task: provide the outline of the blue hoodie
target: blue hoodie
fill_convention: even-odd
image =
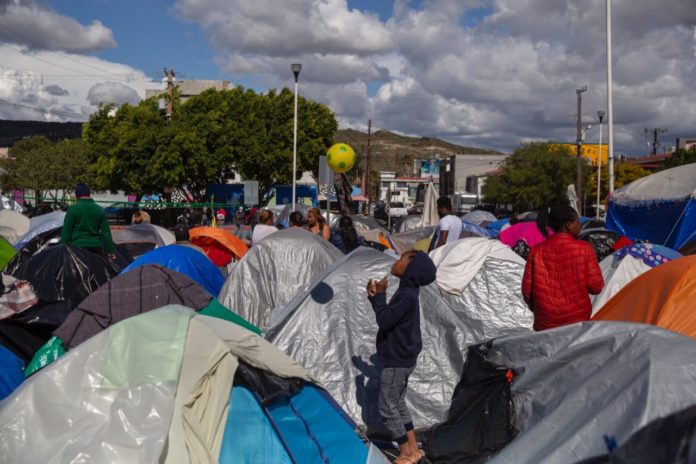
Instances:
[[[436,276],[436,267],[426,253],[419,252],[413,258],[400,281],[399,287],[387,304],[385,293],[378,293],[371,300],[379,329],[376,342],[377,352],[386,367],[414,367],[418,356],[422,348],[422,342],[420,326],[419,287],[432,283]]]

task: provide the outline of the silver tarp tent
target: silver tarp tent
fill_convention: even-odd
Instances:
[[[396,251],[400,254],[408,250],[412,249],[417,241],[433,237],[436,227],[424,227],[426,228],[412,229],[404,232],[400,232],[395,234],[391,234],[389,238]]]
[[[614,437],[619,445],[629,438],[636,430],[657,418],[696,404],[696,340],[649,325],[607,322],[588,322],[546,331],[513,336],[493,341],[486,359],[496,364],[514,369],[518,374],[511,386],[515,410],[515,427],[520,434],[490,462],[499,464],[516,463],[568,463],[607,453],[604,436]]]
[[[285,304],[327,267],[343,256],[342,252],[327,241],[307,231],[298,229],[287,229],[275,233],[252,247],[230,273],[219,295],[219,302],[258,327],[265,328],[269,326],[271,310]]]
[[[380,431],[382,426],[377,409],[379,370],[375,353],[377,327],[374,314],[365,291],[368,280],[388,275],[395,258],[372,249],[359,248],[327,269],[304,291],[283,307],[272,314],[272,327],[267,333],[267,338],[307,368],[323,385],[358,424],[372,431]],[[508,289],[520,289],[522,269],[518,264],[495,259],[487,259],[461,295],[445,293],[435,284],[422,288],[420,296],[421,303],[423,350],[418,361],[418,367],[410,378],[407,399],[417,429],[426,428],[444,419],[454,390],[462,370],[467,346],[481,342],[486,338],[505,335],[531,326],[531,317],[519,311],[521,297]],[[388,298],[398,288],[398,279],[389,275]]]

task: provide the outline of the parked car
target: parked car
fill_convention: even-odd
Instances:
[[[394,217],[402,217],[408,215],[408,210],[404,203],[399,202],[395,202],[388,205],[385,209],[386,213],[393,218]]]

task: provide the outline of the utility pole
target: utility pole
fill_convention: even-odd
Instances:
[[[577,137],[576,142],[577,146],[576,165],[576,191],[580,204],[580,210],[578,213],[581,217],[583,213],[582,197],[582,161],[581,157],[582,149],[582,143],[583,135],[581,118],[582,96],[583,92],[587,91],[587,86],[583,86],[582,88],[576,89],[577,101],[577,114],[576,121]]]
[[[613,195],[614,189],[615,178],[614,171],[614,159],[613,136],[613,108],[612,73],[612,53],[611,4],[611,0],[606,0],[606,42],[607,74],[607,105],[608,139],[608,166],[609,196]]]
[[[369,119],[368,122],[367,146],[366,167],[366,182],[368,205],[368,216],[372,211],[372,197],[371,174],[371,154],[370,150],[371,132],[371,119]]]
[[[659,135],[663,133],[667,132],[667,128],[655,128],[651,130],[645,128],[644,130],[647,138],[648,133],[651,133],[653,137],[652,146],[652,156],[656,156],[657,152],[657,148],[660,147],[659,139]]]
[[[167,81],[167,107],[166,112],[167,124],[170,125],[172,117],[173,109],[173,95],[174,81],[175,75],[174,70],[168,70],[165,66],[164,71]]]

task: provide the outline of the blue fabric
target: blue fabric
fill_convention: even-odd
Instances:
[[[183,274],[187,276],[202,286],[212,295],[217,297],[224,283],[224,278],[222,274],[214,264],[202,253],[190,247],[178,245],[168,245],[168,246],[157,248],[146,253],[138,258],[120,273],[123,274],[147,264],[158,264]]]
[[[580,224],[583,224],[589,221],[594,220],[592,218],[583,216],[580,216],[579,219]]]
[[[479,236],[489,238],[491,238],[496,234],[492,231],[475,224],[470,223],[466,221],[462,221],[462,232],[467,232],[472,233]]]
[[[24,366],[22,361],[13,353],[11,351],[0,345],[0,401],[8,396],[23,382],[25,377],[23,372]]]
[[[627,255],[631,255],[642,260],[647,265],[652,268],[683,256],[681,254],[666,247],[649,243],[635,243],[624,247],[614,253],[614,256],[621,260]]]
[[[218,462],[222,464],[230,463],[241,464],[273,463],[288,464],[292,462],[278,436],[258,402],[250,391],[242,386],[235,386],[231,393],[229,410]]]
[[[501,232],[502,228],[503,227],[510,222],[510,218],[503,218],[491,223],[486,226],[486,229],[490,231],[496,236]]]
[[[300,392],[294,395],[288,400],[282,401],[269,406],[269,410],[291,450],[292,454],[298,462],[310,464],[320,464],[326,462],[333,464],[361,464],[365,462],[368,454],[368,449],[350,425],[325,397],[322,391],[312,385],[307,384]]]
[[[607,228],[635,240],[646,240],[652,243],[662,245],[674,249],[678,249],[696,238],[696,200],[688,199],[687,200],[654,202],[628,206],[620,205],[610,202],[607,217]]]

